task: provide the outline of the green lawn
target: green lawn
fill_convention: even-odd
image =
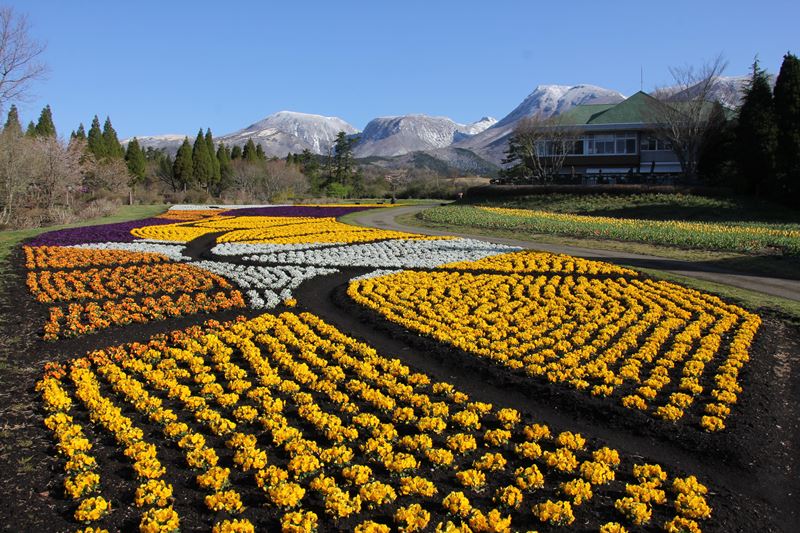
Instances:
[[[0,272],[4,272],[6,260],[14,247],[23,240],[48,231],[67,228],[88,226],[141,219],[161,214],[168,209],[168,205],[135,205],[131,206],[121,206],[114,215],[63,225],[7,231],[0,231]]]

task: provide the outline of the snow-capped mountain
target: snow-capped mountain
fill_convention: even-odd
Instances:
[[[284,157],[288,152],[302,152],[305,148],[316,154],[326,153],[333,144],[338,133],[342,131],[348,134],[357,133],[357,129],[338,117],[332,117],[288,111],[279,111],[239,131],[219,137],[217,140],[229,145],[244,145],[250,138],[257,144],[261,144],[266,154],[272,156]]]
[[[578,85],[574,86],[560,85],[538,85],[518,106],[502,119],[484,131],[473,136],[457,142],[455,146],[472,150],[481,156],[497,164],[502,160],[503,152],[507,146],[507,140],[517,122],[523,118],[537,115],[548,117],[560,114],[577,105],[588,104],[617,103],[626,98],[619,92],[592,85]]]
[[[381,156],[397,156],[417,151],[432,150],[449,146],[455,142],[476,134],[496,123],[496,118],[484,117],[477,122],[465,125],[457,123],[446,117],[429,116],[421,114],[406,115],[375,118],[370,121],[359,136],[359,141],[354,149],[354,155],[358,157]]]
[[[136,137],[141,147],[144,149],[151,147],[155,149],[163,149],[169,152],[176,152],[186,136],[182,134],[162,134],[164,135],[142,136]],[[121,140],[122,146],[127,146],[128,143],[132,138]]]

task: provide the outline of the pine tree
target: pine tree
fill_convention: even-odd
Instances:
[[[87,136],[86,135],[85,129],[83,123],[80,123],[78,128],[75,133],[74,138],[80,140],[86,141]]]
[[[753,73],[745,93],[742,105],[739,111],[739,121],[736,132],[737,164],[739,173],[745,192],[761,195],[774,189],[775,154],[777,135],[772,94],[768,74],[760,68],[757,59],[753,65]]]
[[[774,105],[776,117],[777,133],[776,161],[781,191],[793,206],[800,207],[800,58],[788,52],[784,57],[776,82],[774,90]]]
[[[231,160],[237,160],[242,158],[243,157],[242,148],[238,145],[234,145],[231,151],[231,155],[230,156]]]
[[[35,122],[31,121],[30,121],[27,127],[25,135],[28,137],[34,137],[37,135]]]
[[[12,134],[16,137],[22,136],[22,129],[21,124],[19,120],[18,111],[15,105],[12,104],[9,110],[3,131],[8,134]]]
[[[252,139],[248,139],[246,144],[242,153],[242,157],[245,161],[250,162],[254,162],[258,160],[255,144]]]
[[[184,190],[193,183],[194,179],[193,172],[192,147],[187,136],[185,138],[176,155],[173,165],[173,176],[177,183],[183,185]]]
[[[107,157],[112,158],[124,158],[125,152],[121,144],[113,127],[109,117],[107,117],[103,127],[103,138],[106,151]]]
[[[134,179],[133,180],[134,183],[142,182],[146,175],[147,165],[145,155],[141,148],[137,138],[135,136],[128,144],[125,156],[125,160],[128,168]]]
[[[353,174],[352,170],[353,162],[352,149],[358,139],[354,137],[348,137],[344,131],[340,131],[337,135],[334,146],[334,174],[336,181],[347,186]]]
[[[213,181],[214,176],[214,172],[208,149],[203,133],[201,129],[198,133],[192,149],[192,154],[193,176],[195,181],[202,187],[208,189]]]
[[[56,129],[53,122],[52,113],[50,106],[46,105],[41,112],[38,122],[35,127],[36,136],[43,137],[56,137]]]
[[[213,178],[212,183],[218,183],[220,180],[220,164],[217,158],[213,136],[209,127],[206,131],[205,139],[208,151],[212,166],[213,172]]]
[[[87,137],[87,146],[89,151],[94,155],[97,160],[101,160],[108,157],[108,153],[100,126],[99,120],[97,115],[95,115],[92,121]]]
[[[266,160],[266,155],[261,144],[260,143],[256,145],[256,157],[257,159],[262,161]]]
[[[217,151],[216,156],[220,169],[220,182],[225,183],[230,179],[232,172],[231,159],[231,153],[227,147],[221,142]]]

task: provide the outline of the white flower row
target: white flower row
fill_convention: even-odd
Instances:
[[[213,254],[221,256],[235,256],[251,254],[267,254],[285,251],[302,250],[313,248],[317,248],[337,246],[345,243],[307,243],[285,244],[278,244],[260,243],[256,244],[238,243],[222,243],[213,247],[211,251]]]
[[[335,273],[336,269],[307,266],[267,266],[237,265],[228,263],[208,261],[195,261],[192,265],[222,276],[231,281],[246,291],[251,307],[256,308],[272,308],[282,301],[292,297],[292,291],[298,287],[303,281],[319,276]]]
[[[519,248],[470,239],[453,239],[451,240],[394,240],[318,249],[294,250],[247,256],[243,259],[266,263],[286,263],[304,265],[353,267],[399,268],[434,268],[443,264],[460,261],[474,261],[490,256],[521,249]]]
[[[132,242],[116,242],[92,243],[75,245],[68,247],[75,248],[105,250],[116,250],[133,252],[156,253],[164,255],[175,261],[189,260],[190,258],[183,255],[184,245],[170,244],[140,241]]]
[[[402,270],[398,269],[377,269],[362,275],[351,278],[350,282],[374,278],[397,273],[402,272]]]

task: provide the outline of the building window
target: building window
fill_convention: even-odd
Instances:
[[[636,133],[618,133],[616,134],[592,135],[587,135],[586,139],[587,153],[591,155],[613,155],[636,154]]]
[[[672,150],[672,146],[670,142],[662,139],[659,139],[653,136],[647,136],[642,139],[641,146],[642,151],[667,151]]]

